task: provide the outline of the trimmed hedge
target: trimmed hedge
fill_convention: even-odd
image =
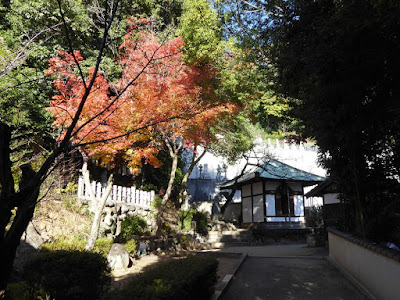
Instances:
[[[34,292],[42,289],[52,299],[54,298],[58,300],[67,299],[99,299],[103,292],[110,282],[109,269],[106,258],[100,254],[96,253],[73,251],[56,251],[52,252],[45,252],[26,264],[24,270],[24,278]]]
[[[135,277],[125,285],[123,289],[119,291],[115,291],[112,295],[109,295],[108,299],[126,299],[181,300],[200,300],[207,299],[212,295],[217,279],[217,274],[218,262],[216,258],[212,257],[202,257],[193,256],[182,259],[176,259],[158,264],[157,266],[144,272]]]

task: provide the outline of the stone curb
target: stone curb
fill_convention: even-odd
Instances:
[[[244,261],[248,256],[248,254],[243,252],[239,259],[235,264],[233,268],[232,274],[227,274],[219,285],[217,286],[215,291],[210,300],[218,300],[226,291],[229,285],[234,277],[237,273],[240,267]]]

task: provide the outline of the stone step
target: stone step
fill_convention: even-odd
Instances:
[[[219,249],[227,247],[232,247],[247,246],[251,243],[248,242],[213,242],[215,243],[211,243],[211,247],[215,249]]]
[[[214,243],[223,242],[242,242],[246,243],[250,242],[253,238],[252,233],[251,231],[243,230],[239,230],[237,231],[222,231],[224,232],[210,231],[208,234],[208,242]]]

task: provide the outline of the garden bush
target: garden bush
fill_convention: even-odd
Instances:
[[[323,215],[323,207],[321,206],[312,206],[308,211],[306,214],[306,226],[316,228],[320,228],[324,226]]]
[[[196,221],[196,232],[202,234],[206,234],[208,233],[209,225],[209,217],[208,213],[204,212],[201,212],[194,209],[189,209],[191,210],[184,210],[180,211],[178,216],[179,220],[179,224],[182,231],[185,232],[192,230],[192,221]]]
[[[196,221],[196,232],[200,234],[206,235],[208,233],[209,217],[207,213],[205,212],[200,212],[198,211],[193,214],[193,221]]]
[[[28,262],[25,266],[24,278],[33,291],[45,291],[50,298],[59,300],[68,299],[99,299],[102,294],[108,286],[110,282],[109,269],[106,258],[98,253],[94,253],[75,251],[55,251],[41,253],[38,257]]]
[[[217,278],[216,274],[218,265],[216,258],[210,257],[200,257],[193,256],[182,259],[177,259],[161,263],[153,268],[147,270],[143,273],[135,277],[125,285],[123,289],[110,294],[106,299],[122,299],[175,300],[185,300],[189,299],[194,300],[207,299],[212,295]]]
[[[142,235],[146,229],[147,228],[147,224],[146,220],[142,217],[137,215],[126,218],[122,223],[121,228],[121,236],[124,240],[125,239],[133,235]]]
[[[75,237],[76,238],[59,237],[58,239],[52,242],[42,244],[41,252],[48,251],[59,251],[63,250],[68,251],[84,251],[86,242],[83,238]],[[102,256],[107,257],[113,243],[113,239],[103,238],[97,238],[94,248],[92,252],[101,254]]]
[[[195,209],[192,209],[188,210],[181,210],[178,215],[180,228],[183,232],[187,232],[191,230],[192,229],[192,225],[193,215],[197,212]]]
[[[136,240],[132,239],[130,240],[128,240],[124,245],[124,246],[127,251],[131,256],[135,256],[137,251],[137,247]]]

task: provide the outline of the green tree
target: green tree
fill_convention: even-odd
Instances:
[[[224,51],[224,44],[222,41],[222,33],[220,24],[217,13],[213,9],[207,0],[183,0],[183,9],[178,28],[177,35],[182,36],[183,40],[186,44],[184,48],[185,56],[186,60],[190,63],[203,64],[208,64],[210,63],[214,65],[217,61],[221,61]]]
[[[398,187],[400,138],[399,133],[399,91],[396,83],[400,76],[398,54],[400,44],[397,38],[400,22],[397,17],[400,11],[400,5],[393,1],[322,1],[293,1],[282,16],[277,19],[273,30],[271,56],[278,70],[279,91],[300,101],[294,112],[296,117],[304,123],[304,133],[316,139],[320,148],[322,161],[328,169],[331,176],[341,184],[344,199],[350,203],[345,226],[361,235],[379,240],[398,233],[400,228],[389,225],[399,219],[400,199]]]
[[[23,100],[16,96],[19,92],[29,102],[31,96],[45,107],[47,103],[46,95],[53,94],[50,86],[37,91],[36,88],[40,89],[40,79],[44,74],[43,70],[47,67],[47,57],[55,50],[67,48],[77,65],[77,81],[83,85],[77,101],[76,112],[70,115],[71,122],[56,143],[44,144],[48,149],[44,159],[34,169],[31,161],[21,166],[22,175],[19,184],[14,180],[13,173],[14,168],[18,166],[18,161],[11,161],[12,147],[12,133],[21,128],[20,124],[13,121],[14,115],[7,115],[4,110],[0,120],[0,264],[2,268],[0,275],[0,297],[3,297],[10,273],[17,248],[21,237],[33,215],[37,202],[40,201],[39,192],[42,184],[66,154],[70,153],[74,147],[84,146],[80,143],[70,144],[74,137],[83,127],[77,125],[82,117],[81,115],[101,68],[104,74],[114,74],[106,68],[111,65],[108,56],[114,49],[113,44],[116,40],[111,37],[116,31],[110,30],[114,24],[119,1],[100,1],[100,13],[89,14],[92,18],[87,19],[85,13],[90,11],[79,1],[74,1],[70,6],[68,1],[57,1],[34,1],[28,5],[22,1],[13,1],[14,7],[7,6],[7,19],[11,21],[3,29],[2,36],[6,42],[7,49],[13,53],[26,49],[25,45],[38,31],[33,29],[31,34],[21,26],[19,35],[18,33],[19,21],[23,25],[39,25],[43,28],[52,28],[51,34],[45,38],[41,34],[39,39],[34,40],[38,43],[27,51],[21,51],[24,56],[21,62],[5,72],[5,78],[11,76],[12,72],[19,74],[26,80],[14,86],[7,86],[6,90],[10,92],[12,97],[8,98],[1,96],[2,104],[15,103],[19,105]],[[73,47],[84,48],[89,58],[86,64],[80,64]],[[19,91],[19,86],[32,82],[31,87],[24,93]],[[41,127],[38,120],[28,119],[34,126]],[[42,18],[51,26],[46,27],[46,23],[39,24],[35,20]],[[87,31],[83,30],[82,36],[76,32],[86,26],[91,28]],[[94,121],[105,115],[104,111],[95,116]],[[77,13],[71,17],[69,13],[76,7]],[[90,65],[94,66],[89,75],[88,70]],[[28,137],[22,132],[22,137],[29,141]],[[26,13],[20,15],[19,8]],[[30,72],[35,76],[24,76]],[[36,109],[36,105],[32,103],[31,108]],[[1,84],[8,84],[6,79]],[[118,100],[120,95],[113,97]],[[94,142],[104,142],[102,139]],[[87,20],[94,21],[86,24]],[[34,13],[29,11],[34,8]],[[102,23],[102,27],[97,26]]]
[[[398,18],[400,6],[396,1],[373,1],[365,0],[335,1],[323,0],[313,1],[293,0],[289,1],[277,0],[217,1],[217,6],[223,18],[227,34],[233,34],[242,48],[247,50],[249,60],[267,72],[273,70],[272,77],[266,76],[266,80],[273,79],[276,84],[274,89],[287,99],[296,130],[303,135],[316,139],[321,151],[321,160],[329,170],[331,176],[341,184],[344,201],[349,204],[344,227],[371,238],[384,239],[400,231],[398,224],[399,212],[399,190],[398,186],[399,170],[399,91],[395,84],[399,78],[399,58],[397,54],[400,45],[397,36],[400,24]],[[262,100],[256,109],[266,115],[280,113]],[[267,117],[265,121],[269,126],[271,119]],[[274,98],[267,98],[269,103]]]

